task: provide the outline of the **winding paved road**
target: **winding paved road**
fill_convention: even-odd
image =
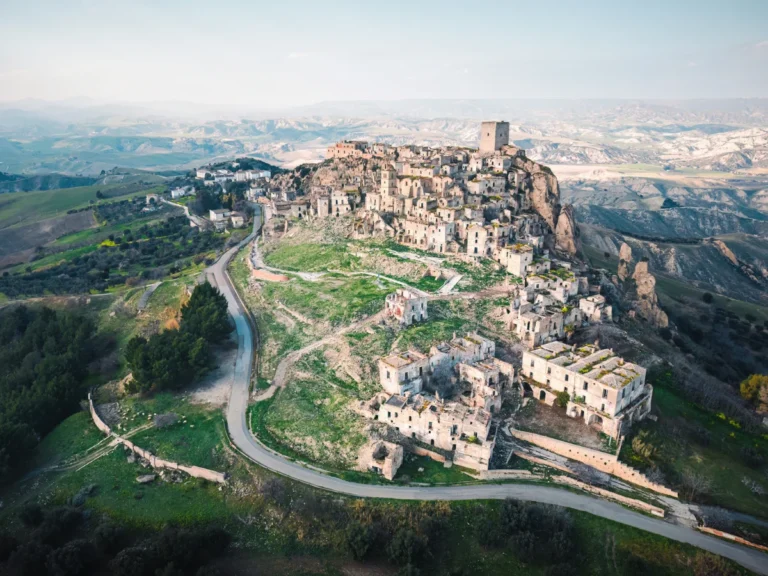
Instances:
[[[240,451],[259,465],[274,472],[314,487],[355,497],[409,500],[435,500],[514,499],[552,504],[586,512],[701,548],[733,560],[754,572],[768,576],[768,554],[703,534],[690,528],[651,518],[624,508],[620,505],[581,494],[553,487],[519,484],[491,484],[437,487],[411,487],[359,484],[326,475],[293,462],[261,445],[252,435],[248,426],[246,413],[249,401],[249,387],[253,356],[253,335],[242,304],[226,272],[227,265],[241,247],[252,240],[259,233],[255,226],[254,232],[239,245],[226,252],[209,270],[227,299],[230,313],[236,325],[239,347],[235,367],[234,382],[227,410],[227,425],[231,439]]]

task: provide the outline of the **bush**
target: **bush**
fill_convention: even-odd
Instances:
[[[363,560],[367,555],[375,539],[375,531],[372,526],[364,526],[358,522],[350,523],[345,532],[345,542],[347,548],[355,560]]]
[[[95,555],[95,550],[92,544],[86,540],[74,540],[55,550],[49,556],[47,562],[50,576],[76,576],[86,573],[91,565],[94,563]]]
[[[402,528],[395,533],[387,548],[387,553],[390,560],[395,563],[403,565],[416,563],[419,561],[426,550],[427,542],[425,538],[409,528]]]
[[[708,292],[705,292],[702,296],[703,303],[704,302],[708,304],[712,304],[714,300],[714,298],[712,294]]]

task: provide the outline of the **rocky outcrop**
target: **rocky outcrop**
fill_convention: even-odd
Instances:
[[[571,254],[575,254],[579,248],[578,234],[572,209],[567,211],[565,222],[560,224],[561,213],[565,213],[566,211],[561,209],[560,198],[560,190],[557,178],[548,167],[539,164],[525,157],[515,157],[514,162],[515,167],[527,173],[522,185],[522,190],[526,195],[531,208],[537,212],[547,223],[555,236],[555,247]]]
[[[618,278],[623,282],[629,274],[629,266],[632,260],[632,248],[625,242],[621,244],[619,252]]]
[[[580,252],[580,243],[578,231],[573,213],[573,207],[567,204],[561,211],[557,221],[555,230],[556,248],[562,251],[573,255]]]
[[[667,327],[669,322],[667,315],[660,307],[655,289],[656,279],[648,270],[648,262],[642,260],[636,266],[632,277],[636,282],[637,300],[635,303],[635,307],[637,314],[646,320],[652,325],[656,327]]]

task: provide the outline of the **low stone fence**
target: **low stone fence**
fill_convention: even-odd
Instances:
[[[127,447],[133,452],[148,461],[152,468],[162,469],[179,470],[193,477],[200,478],[213,482],[224,484],[227,480],[226,474],[195,466],[187,466],[159,458],[148,451],[137,446],[128,440],[113,433],[111,429],[101,418],[96,411],[93,402],[90,392],[88,398],[90,413],[94,423],[100,431],[109,436],[113,436],[116,442]]]
[[[599,470],[631,483],[671,497],[678,498],[678,493],[664,486],[652,481],[640,472],[625,464],[618,461],[618,452],[614,455],[530,432],[526,432],[510,428],[510,432],[514,437],[528,442],[561,456],[587,464]]]
[[[766,552],[768,552],[768,547],[751,542],[741,537],[720,531],[709,527],[699,526],[698,529],[699,531],[725,539]]]
[[[592,486],[578,480],[568,477],[559,475],[552,477],[553,481],[557,483],[574,487],[610,500],[615,501],[624,505],[647,512],[655,516],[663,518],[666,515],[664,509],[650,504],[643,501],[627,497],[598,487]]]

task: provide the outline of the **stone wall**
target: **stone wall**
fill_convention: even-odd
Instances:
[[[446,457],[438,453],[419,446],[413,445],[407,446],[408,451],[416,455],[421,456],[426,456],[430,458],[435,461],[443,463],[446,461]]]
[[[179,470],[191,476],[222,484],[226,482],[227,478],[226,474],[195,466],[187,466],[159,458],[148,451],[141,448],[126,439],[114,434],[110,428],[101,418],[96,412],[90,392],[88,396],[90,414],[95,424],[100,431],[109,436],[113,436],[116,442],[127,447],[136,454],[148,461],[152,468],[176,470]]]
[[[662,485],[653,482],[640,472],[618,461],[618,451],[615,455],[580,446],[538,434],[518,430],[510,428],[510,432],[515,437],[550,451],[561,456],[587,464],[599,470],[631,483],[671,497],[678,498],[678,493]]]
[[[708,527],[701,526],[697,528],[702,532],[709,534],[728,540],[747,546],[761,550],[768,553],[768,547],[751,542],[743,538]]]
[[[639,500],[627,497],[604,489],[589,485],[573,478],[562,476],[554,476],[553,480],[557,483],[578,488],[590,493],[615,501],[627,506],[647,512],[655,516],[663,518],[666,515],[664,509]]]

